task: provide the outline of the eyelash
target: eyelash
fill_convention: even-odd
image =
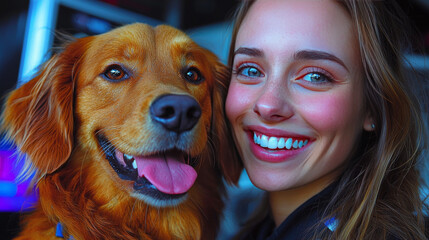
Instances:
[[[329,72],[324,69],[316,67],[311,67],[304,69],[304,73],[300,74],[300,77],[296,78],[305,84],[307,84],[319,86],[324,85],[331,84],[335,81],[333,76]],[[265,76],[264,75],[260,69],[255,64],[247,63],[243,63],[241,64],[237,64],[234,68],[231,74],[241,76],[248,79],[252,79],[257,78]],[[319,75],[323,78],[327,79],[319,82],[315,82],[303,79],[305,77],[310,74],[315,74]],[[250,76],[242,73],[246,69],[251,69],[249,68],[253,68],[257,70],[261,76]]]
[[[244,63],[242,64],[237,64],[237,67],[234,68],[232,72],[233,75],[239,75],[248,78],[254,78],[254,77],[246,75],[242,73],[246,68],[248,69],[253,68],[257,70],[261,76],[256,76],[259,77],[263,77],[264,75],[260,69],[256,66],[253,64],[248,63]]]
[[[308,83],[309,84],[327,84],[331,83],[335,81],[333,76],[327,71],[323,69],[319,68],[311,67],[313,68],[305,69],[305,73],[301,74],[301,76],[296,79],[301,80],[302,80]],[[326,81],[320,82],[313,82],[302,79],[309,74],[316,74],[320,75],[325,78],[326,78]]]

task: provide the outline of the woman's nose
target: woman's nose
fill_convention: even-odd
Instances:
[[[277,84],[269,84],[264,88],[259,96],[256,100],[253,109],[253,111],[263,119],[267,121],[276,121],[274,122],[282,121],[288,119],[293,116],[294,112],[291,103],[291,101],[288,97],[287,91]]]

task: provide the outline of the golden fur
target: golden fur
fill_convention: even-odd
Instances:
[[[26,156],[30,169],[34,170],[40,197],[34,212],[24,218],[23,230],[16,239],[55,239],[55,225],[60,222],[63,226],[65,238],[72,236],[77,239],[214,239],[218,228],[218,223],[223,206],[222,195],[224,191],[221,171],[229,182],[237,182],[240,166],[232,165],[235,156],[225,120],[223,107],[228,81],[228,71],[212,53],[198,46],[182,32],[167,26],[152,27],[142,24],[133,24],[116,29],[104,34],[78,39],[66,45],[63,50],[44,64],[39,74],[30,81],[12,92],[7,99],[2,117],[3,129],[8,136]],[[150,119],[149,106],[158,97],[165,94],[177,94],[190,96],[197,101],[201,108],[201,116],[197,124],[184,136],[177,138],[177,142],[183,142],[183,151],[196,162],[195,169],[199,175],[184,201],[169,203],[149,203],[135,194],[132,185],[132,181],[121,179],[109,164],[96,135],[101,134],[110,141],[113,146],[128,154],[143,155],[166,151],[163,146],[174,140],[166,139],[166,133]],[[102,76],[106,68],[112,64],[128,68],[129,78],[118,81],[110,81]],[[190,67],[197,68],[204,78],[200,83],[193,83],[185,80],[181,71]]]

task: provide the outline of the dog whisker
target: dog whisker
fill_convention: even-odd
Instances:
[[[135,199],[130,212],[129,221],[132,221],[132,217],[134,212],[134,209],[138,201],[138,199]]]

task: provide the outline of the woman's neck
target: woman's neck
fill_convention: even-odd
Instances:
[[[299,187],[285,190],[281,191],[269,192],[269,202],[271,210],[272,215],[276,226],[277,227],[295,210],[306,201],[320,192],[325,188],[331,183],[332,183],[336,176],[338,176],[337,172],[335,171],[318,179],[314,181]]]

